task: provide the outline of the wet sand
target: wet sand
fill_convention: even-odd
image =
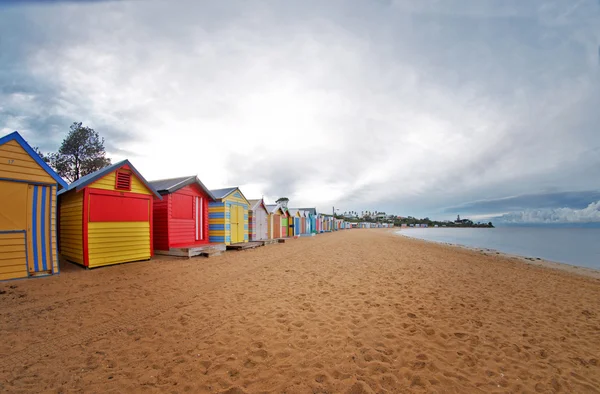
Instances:
[[[386,229],[357,229],[299,239],[243,252],[230,252],[220,257],[185,260],[165,258],[87,271],[66,263],[60,276],[0,283],[0,392],[226,392],[231,393],[280,392],[290,393],[453,392],[600,392],[600,279],[525,263],[517,259],[401,237]]]

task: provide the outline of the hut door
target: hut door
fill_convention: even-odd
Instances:
[[[0,280],[26,277],[28,275],[27,264],[26,241],[27,241],[26,230],[28,226],[27,219],[27,210],[29,205],[27,203],[28,189],[28,185],[24,183],[4,181],[0,181]]]
[[[232,244],[240,242],[238,239],[238,211],[237,206],[231,204],[230,209],[230,235],[231,241],[230,241]]]
[[[245,240],[245,231],[244,226],[245,222],[244,217],[244,208],[241,206],[237,206],[238,214],[237,212],[238,220],[238,242],[244,242]]]
[[[28,270],[30,275],[34,275],[41,272],[43,273],[52,272],[52,264],[51,257],[52,245],[50,241],[50,230],[51,188],[47,186],[28,185],[28,204],[31,210],[28,210],[28,226],[27,230],[28,250]]]
[[[273,226],[272,224],[273,232],[273,238],[276,239],[281,237],[280,232],[281,234],[281,216],[279,215],[273,215]]]

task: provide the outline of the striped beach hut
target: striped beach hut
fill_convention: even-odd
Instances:
[[[59,188],[67,187],[67,183],[49,167],[21,136],[17,131],[0,138],[0,280],[14,279],[55,274],[59,272],[59,265],[57,249],[57,193]]]
[[[215,198],[214,202],[209,203],[209,235],[211,243],[225,243],[226,245],[249,242],[248,225],[248,217],[249,203],[240,190],[236,187],[212,190],[210,191]]]
[[[154,197],[153,208],[153,227],[154,249],[158,251],[168,251],[172,248],[193,247],[209,244],[209,229],[208,206],[210,202],[215,200],[212,194],[196,176],[189,176],[148,182],[163,198]]]
[[[72,262],[91,268],[150,259],[153,255],[153,237],[152,233],[153,197],[162,198],[149,184],[128,160],[124,160],[85,176],[74,182],[59,192],[60,234],[59,250],[62,256]]]
[[[254,199],[252,200],[248,200],[249,204],[248,232],[250,241],[269,240],[269,213],[263,199]]]

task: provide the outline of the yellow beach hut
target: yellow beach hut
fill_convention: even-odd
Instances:
[[[85,176],[72,183],[66,189],[59,191],[60,225],[60,238],[59,247],[61,255],[68,260],[90,268],[150,259],[153,254],[153,236],[152,231],[153,197],[162,198],[127,159]]]
[[[228,245],[240,243],[244,243],[249,241],[248,227],[248,217],[249,203],[238,187],[212,190],[211,191],[216,200],[209,203],[209,238],[211,243],[224,243]]]
[[[57,250],[57,205],[56,201],[58,189],[67,186],[66,182],[49,167],[21,136],[17,131],[0,138],[0,280],[14,279],[55,274],[59,272],[59,266]]]

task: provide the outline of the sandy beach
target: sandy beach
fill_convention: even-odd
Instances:
[[[88,271],[65,262],[60,276],[0,283],[0,392],[109,392],[346,393],[424,392],[455,393],[478,392],[556,392],[585,393],[600,392],[600,279],[523,262],[519,259],[406,238],[386,229],[342,231],[241,252],[230,252],[218,257],[186,260],[163,258]]]

